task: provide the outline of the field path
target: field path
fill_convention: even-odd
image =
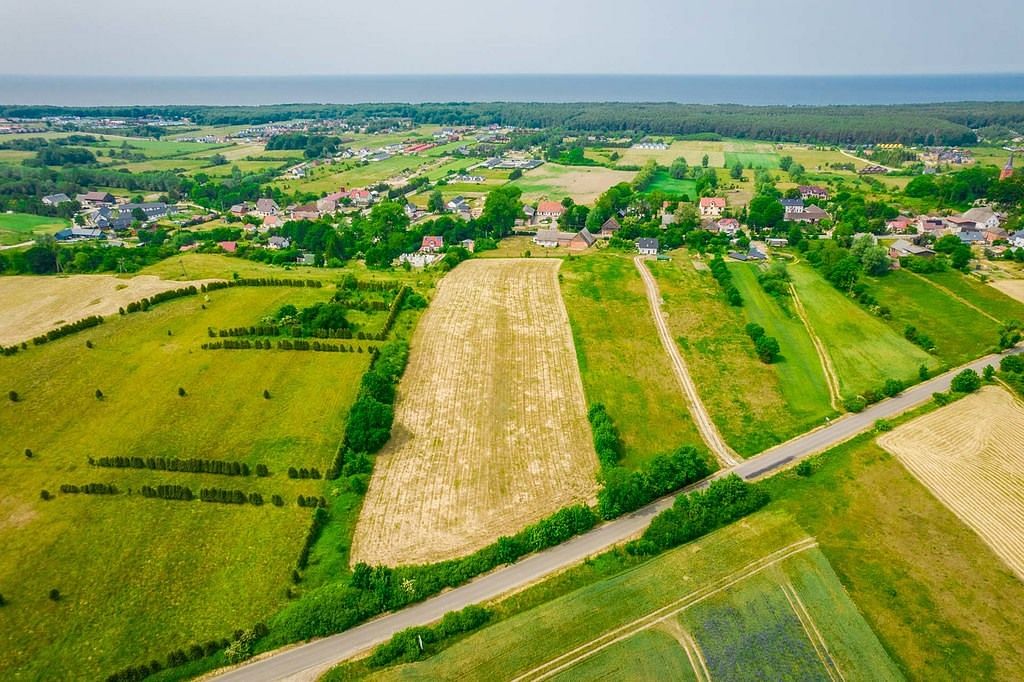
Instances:
[[[849,153],[844,150],[840,149],[839,150],[840,153],[850,158],[863,163],[880,167],[890,172],[898,170],[857,156]]]
[[[819,357],[829,390],[831,407],[837,412],[841,412],[841,402],[838,377],[826,348],[812,326],[803,305],[793,284],[789,282],[789,287],[795,306],[796,311],[809,335]]]
[[[689,410],[702,437],[714,455],[726,466],[733,466],[739,463],[739,458],[725,442],[710,417],[699,395],[691,376],[675,342],[672,338],[661,308],[661,297],[655,279],[644,263],[645,257],[638,256],[633,260],[644,282],[652,314],[663,346],[670,359],[675,374],[685,396]]]
[[[999,319],[965,299],[946,287],[923,276],[906,269],[904,269],[905,272],[927,283],[940,291],[998,324],[1002,325],[1003,321]]]

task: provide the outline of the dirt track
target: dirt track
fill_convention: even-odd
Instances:
[[[741,460],[725,442],[710,417],[699,395],[685,363],[671,334],[661,309],[661,297],[654,277],[645,265],[643,256],[638,256],[633,260],[644,282],[652,314],[663,346],[670,359],[674,371],[685,396],[689,410],[702,437],[715,457],[726,467],[736,465]]]
[[[827,350],[823,343],[816,333],[808,318],[802,303],[794,286],[790,282],[789,287],[796,311],[804,326],[818,354],[827,383],[829,391],[831,407],[838,412],[842,410],[838,378]]]

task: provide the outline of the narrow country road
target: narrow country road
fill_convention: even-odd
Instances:
[[[634,262],[644,283],[649,304],[661,342],[669,358],[678,381],[683,391],[690,412],[701,436],[715,457],[725,466],[732,466],[738,464],[739,458],[725,442],[708,413],[704,405],[676,343],[672,337],[662,311],[660,294],[654,277],[645,265],[643,256],[636,256]]]
[[[447,612],[492,599],[535,582],[559,570],[602,552],[642,532],[656,514],[670,507],[678,493],[673,493],[635,512],[606,523],[567,542],[480,577],[464,585],[397,612],[383,616],[342,633],[283,650],[223,672],[214,678],[223,682],[274,682],[291,678],[314,679],[316,673],[385,641],[400,630],[433,622]],[[749,481],[772,473],[800,460],[826,450],[873,427],[875,420],[894,417],[929,400],[933,393],[948,390],[953,377],[967,367],[980,373],[989,364],[997,366],[1004,353],[986,356],[908,389],[898,396],[880,402],[857,414],[848,414],[822,427],[774,447],[738,465],[720,470],[715,476],[693,485],[690,489],[705,488],[713,479],[734,473]]]

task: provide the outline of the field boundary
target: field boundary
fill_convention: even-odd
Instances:
[[[669,331],[668,326],[661,309],[661,296],[655,279],[644,263],[644,256],[635,256],[634,261],[644,283],[650,308],[663,346],[668,355],[679,383],[683,391],[692,417],[703,439],[717,459],[727,467],[736,466],[739,462],[738,456],[725,442],[703,404],[686,364]]]
[[[946,294],[950,297],[986,317],[992,321],[1000,325],[1005,323],[954,292],[950,289],[944,286],[908,269],[904,269],[909,274],[925,282]]]
[[[827,350],[812,326],[794,285],[790,281],[788,285],[794,301],[794,306],[798,316],[801,320],[818,354],[829,391],[831,407],[837,412],[841,412],[841,397],[837,375]]]
[[[709,585],[619,627],[611,630],[533,669],[514,678],[511,682],[523,682],[527,680],[543,680],[563,671],[605,649],[688,609],[753,576],[798,554],[818,546],[816,538],[808,537],[768,554],[717,580]]]
[[[687,656],[696,678],[697,682],[710,682],[711,678],[704,656],[696,641],[689,632],[685,630],[678,620],[665,620],[660,623],[662,629],[675,638]]]
[[[808,639],[814,648],[827,674],[833,682],[845,682],[845,678],[835,662],[834,658],[828,649],[827,643],[790,580],[786,580],[779,586],[801,624]]]

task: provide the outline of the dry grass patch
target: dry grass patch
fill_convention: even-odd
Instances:
[[[393,565],[431,562],[467,554],[575,502],[589,499],[595,494],[597,462],[585,413],[585,402],[566,311],[558,289],[559,260],[488,259],[465,262],[445,278],[416,331],[409,363],[400,387],[392,438],[378,459],[355,534],[351,561]]]
[[[65,277],[45,277],[17,276],[0,278],[0,345],[9,345],[30,339],[56,327],[95,315],[105,316],[117,313],[118,309],[130,303],[163,291],[180,288],[190,283],[166,281],[153,276],[139,276],[128,279],[122,279],[107,275],[76,275]]]
[[[1024,304],[1024,280],[1020,279],[1000,279],[991,281],[990,285],[1010,297]]]
[[[948,406],[914,420],[879,438],[879,444],[893,454],[948,507],[980,536],[1017,575],[1024,579],[1024,436],[1024,407],[1002,388],[987,387],[978,392]]]
[[[615,170],[602,167],[566,166],[550,163],[546,163],[540,167],[530,171],[514,183],[522,189],[524,201],[547,199],[559,201],[566,196],[571,196],[576,203],[585,204],[593,204],[600,195],[609,188],[619,183],[632,181],[636,172]]]

